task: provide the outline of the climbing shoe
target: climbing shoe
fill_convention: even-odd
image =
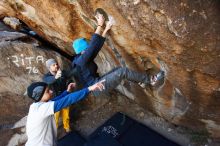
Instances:
[[[150,84],[151,86],[155,86],[157,82],[158,82],[162,79],[163,79],[165,74],[164,71],[161,71],[155,75],[152,75],[150,78]]]
[[[161,71],[157,73],[158,74],[152,75],[150,77],[150,83],[143,83],[139,82],[138,84],[143,88],[145,88],[150,85],[151,86],[153,87],[157,85],[157,83],[161,81],[162,80],[163,80],[162,83],[164,80],[164,75],[165,75],[164,71]]]

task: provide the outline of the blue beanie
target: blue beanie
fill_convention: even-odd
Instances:
[[[74,39],[72,46],[76,54],[79,54],[83,51],[87,49],[88,45],[88,43],[85,38],[79,38],[75,40]]]

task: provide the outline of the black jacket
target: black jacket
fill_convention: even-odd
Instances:
[[[77,55],[72,62],[72,66],[73,68],[77,68],[77,72],[78,72],[77,78],[81,84],[85,87],[92,85],[97,77],[99,77],[98,73],[97,72],[98,67],[94,60],[101,49],[105,41],[105,38],[98,34],[93,34],[90,42],[88,47],[85,51],[85,53],[81,55],[82,54]]]
[[[62,92],[66,90],[69,83],[73,81],[72,80],[70,76],[69,78],[68,72],[64,70],[62,72],[62,76],[60,78],[56,79],[54,78],[56,77],[49,72],[48,73],[44,75],[43,80],[43,81],[49,85],[50,89],[52,89],[53,93],[53,97],[60,95]]]

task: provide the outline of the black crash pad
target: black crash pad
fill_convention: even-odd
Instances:
[[[179,145],[171,141],[158,133],[154,131],[142,124],[125,115],[121,113],[117,113],[114,115],[108,120],[93,133],[91,134],[90,139],[90,140],[100,136],[110,136],[118,141],[121,145],[126,146],[177,146]],[[119,146],[117,145],[110,145],[113,146]]]
[[[74,132],[71,132],[69,133],[60,139],[59,138],[57,146],[84,146],[85,141],[83,137],[81,137],[78,133]]]
[[[83,146],[122,146],[118,141],[111,136],[107,135],[100,135],[94,138],[95,139],[91,139]]]
[[[101,135],[109,135],[116,139],[120,138],[120,136],[124,134],[131,126],[135,124],[135,121],[130,118],[127,116],[121,113],[117,113],[114,115],[101,126],[94,131],[89,137],[89,139],[93,139],[98,136]]]
[[[177,146],[179,145],[167,139],[161,135],[147,127],[141,124],[137,123],[129,129],[119,140],[119,142],[125,146]]]
[[[106,121],[103,125],[98,128],[88,137],[88,141],[86,142],[80,135],[75,132],[72,132],[62,138],[58,141],[58,146],[179,146],[176,143],[171,141],[153,130],[140,123],[125,115],[121,113],[116,113],[116,114]]]

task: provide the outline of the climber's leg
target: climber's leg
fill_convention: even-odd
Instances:
[[[101,92],[106,92],[106,93],[114,89],[120,84],[123,79],[126,79],[130,81],[138,83],[140,82],[146,84],[144,85],[148,85],[155,84],[155,83],[157,80],[158,79],[157,76],[150,76],[146,74],[140,73],[137,72],[129,69],[125,67],[121,67],[117,68],[103,76],[98,80],[95,82],[98,82],[102,80],[105,80],[104,84],[105,90],[101,91],[95,91],[94,94],[96,95]]]

